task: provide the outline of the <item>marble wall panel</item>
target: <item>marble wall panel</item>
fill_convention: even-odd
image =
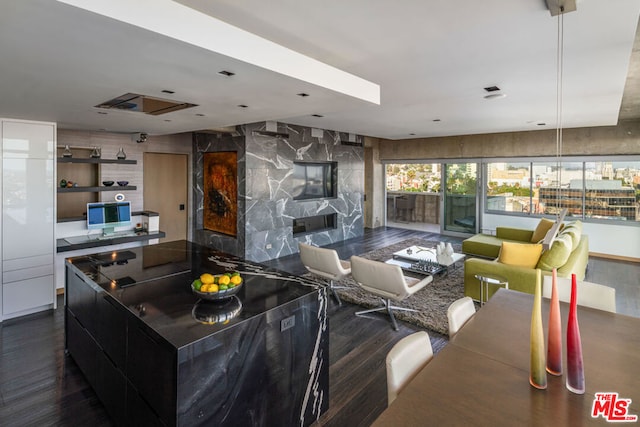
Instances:
[[[194,141],[194,169],[197,173],[194,188],[197,215],[195,235],[201,237],[197,242],[229,252],[258,262],[298,253],[297,242],[301,241],[321,246],[363,235],[364,154],[362,137],[331,131],[281,123],[277,123],[277,130],[267,129],[267,122],[261,122],[238,127],[236,135],[221,136],[197,134]],[[242,241],[230,242],[228,237],[202,230],[202,196],[201,192],[202,174],[202,153],[210,151],[227,151],[230,144],[239,148],[239,177],[244,183],[239,189],[239,199],[243,205],[238,226],[243,229]],[[333,198],[299,201],[292,198],[293,181],[291,176],[294,161],[334,161],[338,163],[337,197]],[[337,213],[337,225],[335,229],[321,231],[310,234],[293,236],[292,229],[293,219],[333,213]]]
[[[193,139],[193,166],[194,176],[192,189],[193,193],[193,205],[194,219],[193,240],[197,243],[220,250],[233,255],[244,257],[245,233],[245,200],[244,195],[246,191],[246,168],[245,163],[246,159],[244,137],[239,128],[238,133],[221,135],[204,133],[195,133]],[[220,152],[222,151],[236,151],[238,158],[238,203],[237,236],[230,236],[204,229],[203,224],[203,203],[204,199],[203,188],[203,166],[204,152]]]

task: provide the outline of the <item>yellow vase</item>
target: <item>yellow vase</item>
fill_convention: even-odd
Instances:
[[[552,274],[552,287],[550,305],[549,311],[547,353],[546,369],[549,374],[558,376],[562,375],[563,370],[562,363],[562,338],[561,317],[558,292],[557,289],[557,271],[554,267]]]
[[[546,365],[545,360],[544,334],[542,322],[541,303],[541,271],[537,268],[537,275],[531,321],[530,346],[530,376],[529,380],[531,385],[538,389],[547,389]]]

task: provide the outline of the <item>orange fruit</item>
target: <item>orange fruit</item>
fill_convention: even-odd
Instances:
[[[231,277],[230,282],[235,285],[239,285],[242,281],[242,280],[241,276],[237,275],[235,275]]]
[[[225,275],[219,277],[218,282],[219,285],[228,285],[230,282],[230,277]]]

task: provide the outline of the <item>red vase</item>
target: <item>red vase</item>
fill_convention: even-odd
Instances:
[[[585,385],[583,359],[581,341],[577,316],[577,283],[575,274],[572,274],[572,284],[571,291],[570,308],[567,327],[567,366],[566,387],[572,392],[578,394],[584,394],[585,390]]]
[[[552,287],[549,313],[546,370],[549,374],[558,376],[562,375],[562,336],[561,317],[559,299],[557,288],[557,272],[554,267],[552,274]]]

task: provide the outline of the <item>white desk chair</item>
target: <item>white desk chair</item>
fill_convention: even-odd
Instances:
[[[417,310],[402,307],[392,306],[391,301],[401,301],[413,294],[421,289],[433,280],[433,276],[427,276],[422,280],[410,277],[405,277],[399,265],[387,264],[383,262],[370,260],[356,256],[351,256],[351,271],[353,280],[365,290],[381,298],[383,304],[376,308],[357,312],[354,314],[359,315],[379,311],[387,311],[394,329],[398,330],[397,322],[391,310],[413,311]]]
[[[329,289],[339,304],[341,305],[341,301],[335,289],[345,288],[334,285],[334,281],[338,281],[350,275],[351,273],[351,267],[349,262],[340,260],[336,251],[332,249],[318,247],[299,242],[299,249],[301,261],[308,271],[329,280]]]
[[[388,403],[390,405],[400,392],[433,357],[433,352],[428,333],[424,331],[420,331],[407,336],[403,338],[394,345],[386,357],[386,364]]]
[[[580,305],[614,313],[617,313],[616,305],[615,288],[603,285],[582,281],[577,281],[577,304]],[[571,279],[557,277],[558,296],[560,301],[569,303],[571,294]],[[547,298],[551,298],[552,282],[552,277],[545,275],[543,281],[543,296]]]
[[[453,302],[449,307],[447,313],[449,329],[449,339],[453,338],[455,335],[476,312],[472,297],[463,297]]]

